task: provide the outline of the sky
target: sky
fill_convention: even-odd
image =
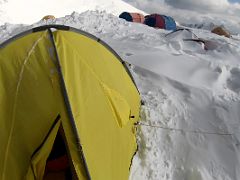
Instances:
[[[231,0],[236,2],[230,2],[230,0],[124,0],[126,2],[132,5],[137,8],[142,10],[149,14],[153,13],[157,13],[167,15],[172,17],[178,22],[183,25],[205,25],[209,27],[212,26],[224,26],[228,29],[236,29],[231,33],[239,33],[240,23],[239,24],[240,10],[240,0]]]
[[[4,24],[6,22],[16,24],[16,23],[31,24],[40,20],[47,15],[53,15],[56,17],[63,17],[70,14],[74,11],[80,13],[89,10],[94,10],[105,11],[111,13],[115,15],[119,15],[123,10],[136,11],[143,13],[145,12],[140,11],[127,3],[121,0],[87,0],[89,1],[83,0],[45,0],[0,0],[0,24]]]
[[[210,17],[214,20],[212,13],[218,14],[219,18],[225,17],[229,20],[234,19],[239,22],[238,18],[240,15],[240,0],[102,0],[100,1],[108,2],[107,4],[114,2],[120,4],[124,1],[134,6],[135,7],[144,11],[147,13],[160,13],[172,16],[176,20],[184,22],[184,21],[189,22],[189,18],[201,16],[203,17],[206,16]],[[52,0],[47,3],[45,3],[49,0],[34,1],[30,0],[24,0],[24,2],[17,0],[0,0],[0,22],[21,23],[32,23],[38,20],[43,16],[47,14],[54,14],[57,18],[71,13],[73,10],[79,12],[83,6],[87,9],[92,3],[93,5],[100,0],[89,0],[87,2],[87,4],[84,0],[80,1],[82,5],[76,6],[76,0],[56,0]],[[41,16],[35,19],[31,16],[34,14],[41,14]],[[50,11],[50,7],[54,7],[57,1],[59,5]],[[65,7],[60,11],[58,10],[58,6]],[[25,19],[31,19],[31,22],[26,22]],[[179,15],[181,13],[183,18],[179,19]],[[26,5],[24,4],[28,4],[28,9],[26,12]],[[231,16],[230,19],[227,15]],[[197,20],[193,20],[193,22]]]
[[[239,16],[240,14],[240,0],[197,0],[199,1],[193,0],[123,0],[151,14],[154,10],[156,12],[163,5],[169,6],[170,8],[173,7],[178,9],[182,9],[194,11],[203,13],[210,13],[208,12],[215,13],[224,13],[230,15],[235,15]]]

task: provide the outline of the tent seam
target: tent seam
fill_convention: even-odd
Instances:
[[[50,36],[50,40],[54,48],[55,55],[57,60],[57,68],[59,72],[60,79],[60,83],[62,90],[62,94],[65,102],[67,113],[69,117],[70,122],[73,129],[78,146],[79,147],[77,147],[80,152],[81,159],[82,157],[83,165],[84,167],[86,172],[87,178],[89,180],[91,180],[91,177],[87,164],[83,151],[82,145],[80,141],[80,138],[78,134],[76,126],[74,117],[72,111],[70,102],[67,91],[65,83],[63,74],[57,49],[55,41],[53,34],[53,33],[49,27],[48,32]]]
[[[7,143],[7,145],[4,157],[4,162],[3,169],[1,177],[1,179],[5,179],[5,175],[6,167],[9,151],[10,146],[13,134],[15,122],[16,111],[17,105],[18,94],[19,92],[21,82],[22,82],[24,70],[25,70],[25,67],[28,61],[30,56],[31,56],[34,51],[34,50],[37,45],[43,38],[46,33],[46,32],[42,34],[33,45],[31,49],[28,51],[27,56],[24,60],[22,65],[21,68],[20,72],[18,76],[18,80],[16,90],[14,99],[13,112],[11,123],[11,126],[9,135]]]

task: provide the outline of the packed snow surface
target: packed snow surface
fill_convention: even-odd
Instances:
[[[231,39],[212,34],[209,30],[193,29],[194,34],[184,30],[168,35],[169,31],[151,28],[144,25],[127,22],[105,12],[97,11],[89,11],[79,14],[75,12],[70,15],[55,20],[45,21],[40,21],[30,26],[6,24],[0,27],[1,42],[22,31],[33,27],[45,24],[63,24],[75,27],[93,34],[106,42],[126,61],[131,64],[130,68],[144,103],[141,109],[141,117],[137,133],[138,151],[133,160],[130,179],[135,180],[240,180],[240,174],[240,59],[240,43],[238,34]],[[182,40],[196,36],[210,41],[215,46],[210,50],[206,51],[203,44]]]

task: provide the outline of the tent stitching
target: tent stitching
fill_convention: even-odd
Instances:
[[[9,149],[11,142],[14,129],[15,121],[16,111],[18,96],[19,91],[25,68],[26,65],[29,59],[29,58],[34,51],[34,50],[38,43],[42,40],[46,33],[45,31],[33,45],[32,47],[27,54],[27,56],[24,60],[22,65],[21,68],[18,78],[19,80],[18,79],[16,90],[14,99],[13,112],[13,116],[12,116],[10,132],[7,143],[7,145],[4,157],[4,162],[2,176],[1,176],[2,178],[0,179],[5,179],[5,175],[6,167],[9,151]]]
[[[78,146],[78,150],[80,151],[81,158],[83,162],[85,170],[86,170],[87,179],[90,180],[91,180],[91,175],[90,175],[86,160],[84,155],[81,143],[80,138],[78,135],[77,129],[74,118],[72,111],[70,102],[69,100],[67,91],[65,83],[61,66],[60,61],[57,50],[53,34],[50,28],[49,27],[48,32],[50,36],[50,40],[54,48],[54,52],[57,60],[57,67],[58,69],[61,82],[61,86],[64,99],[71,124],[73,129]]]

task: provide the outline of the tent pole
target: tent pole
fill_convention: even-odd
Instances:
[[[68,114],[73,130],[73,132],[75,136],[77,145],[78,145],[78,149],[80,153],[82,161],[83,161],[83,165],[85,169],[87,177],[88,180],[91,180],[91,177],[88,168],[87,164],[83,151],[82,146],[80,141],[80,137],[78,136],[77,129],[74,118],[71,107],[67,92],[66,86],[64,80],[62,71],[59,58],[56,47],[54,39],[53,34],[50,28],[48,28],[48,31],[50,36],[50,40],[53,46],[55,55],[56,57],[57,63],[56,63],[58,71],[59,71],[61,87],[64,98],[65,103]]]

